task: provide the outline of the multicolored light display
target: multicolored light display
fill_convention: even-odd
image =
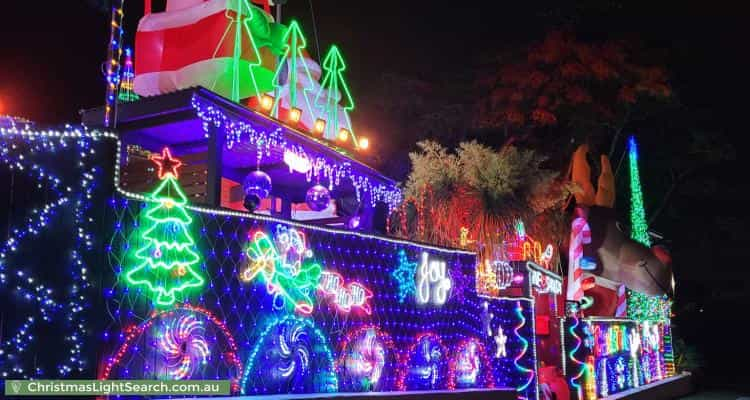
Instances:
[[[569,327],[571,335],[584,335],[591,344],[571,350],[569,359],[574,363],[582,358],[587,361],[581,364],[580,372],[575,374],[571,378],[577,380],[582,377],[583,385],[577,392],[579,399],[590,400],[604,397],[663,379],[674,374],[671,351],[665,344],[672,340],[668,322],[637,321],[625,319],[599,319],[591,318],[578,322],[583,329],[579,328],[574,318]]]
[[[132,59],[132,49],[126,48],[124,51],[124,62],[119,84],[118,99],[121,102],[130,102],[138,100],[140,98],[134,91],[134,80],[135,74]]]
[[[401,363],[401,372],[396,383],[396,390],[433,390],[445,388],[445,381],[447,374],[449,351],[443,344],[439,336],[433,333],[422,333],[417,336],[409,350],[406,353],[406,357]]]
[[[357,383],[357,390],[443,389],[451,387],[516,387],[529,377],[519,375],[513,360],[520,354],[519,365],[535,365],[533,326],[525,323],[515,334],[507,334],[505,346],[507,357],[494,358],[496,338],[485,333],[479,315],[486,302],[493,328],[518,325],[514,301],[480,298],[475,291],[474,253],[412,243],[404,240],[285,221],[273,217],[206,208],[185,202],[177,193],[177,163],[170,154],[159,155],[163,188],[151,194],[129,193],[118,186],[118,164],[109,175],[100,165],[111,165],[111,157],[89,164],[97,150],[107,148],[104,154],[117,158],[114,135],[79,131],[57,132],[2,130],[2,161],[21,175],[27,174],[36,182],[63,197],[48,196],[54,202],[29,216],[29,229],[19,229],[3,246],[5,256],[0,261],[0,294],[8,287],[17,288],[21,300],[39,309],[18,326],[18,333],[0,346],[0,371],[7,377],[50,376],[44,368],[34,369],[32,352],[38,348],[39,334],[49,321],[60,321],[69,327],[61,339],[69,344],[58,364],[38,362],[38,366],[59,365],[59,376],[91,374],[97,369],[92,348],[105,355],[99,360],[100,379],[231,379],[234,393],[334,392],[354,385],[353,376],[366,377],[368,384]],[[248,233],[263,232],[274,249],[274,268],[301,273],[313,259],[328,276],[340,276],[341,288],[351,289],[355,283],[369,290],[369,314],[353,300],[348,313],[340,308],[350,304],[342,290],[335,298],[321,289],[321,280],[307,291],[314,306],[310,313],[294,313],[285,296],[269,291],[262,266],[250,285],[240,278],[256,256],[249,250]],[[78,212],[73,219],[81,224],[70,238],[74,249],[70,272],[77,292],[57,291],[32,272],[15,267],[16,253],[27,251],[29,239],[49,229],[62,211]],[[188,296],[175,291],[174,302],[159,305],[159,294],[145,289],[147,285],[131,285],[126,278],[138,253],[158,260],[156,249],[178,252],[173,257],[183,263],[187,247],[201,259],[188,265],[205,280],[202,287]],[[87,264],[101,253],[93,252],[91,204],[105,204],[108,217],[96,231],[112,237],[103,249],[112,269],[100,271],[105,285],[103,308],[90,307]],[[413,298],[399,302],[399,286],[393,275],[401,257],[412,265]],[[429,285],[429,306],[416,303],[417,270],[427,252],[426,281]],[[166,226],[153,229],[150,240],[141,236],[154,226],[147,216],[164,217]],[[56,158],[53,153],[61,151],[79,156],[80,165]],[[73,181],[54,171],[82,171],[83,178]],[[451,283],[443,304],[439,289],[447,279]],[[533,321],[533,309],[524,305],[522,313],[527,321]],[[535,398],[536,384],[530,384],[522,395]],[[39,154],[50,155],[51,164],[36,164]],[[114,179],[116,193],[106,191],[109,179]],[[437,268],[430,269],[430,261],[438,261]],[[188,235],[193,244],[185,245]],[[272,284],[285,287],[280,280]]]
[[[336,364],[326,336],[311,320],[292,315],[271,321],[259,336],[258,340],[252,350],[240,385],[242,394],[277,393],[322,393],[338,391],[339,385],[336,373]]]
[[[205,328],[204,323],[191,314],[186,314],[165,323],[157,339],[157,346],[161,355],[164,359],[165,379],[181,380],[193,375],[197,369],[206,364],[211,352],[205,334]]]
[[[459,388],[485,387],[490,388],[495,386],[493,374],[488,366],[491,365],[484,346],[477,338],[468,338],[457,345],[449,365],[448,378],[448,388],[452,390]]]
[[[386,370],[393,370],[397,368],[396,364],[398,360],[393,342],[389,335],[377,327],[370,325],[363,325],[348,334],[343,340],[341,346],[341,356],[338,362],[340,374],[343,378],[342,387],[343,391],[375,391],[392,390],[394,374]]]
[[[296,157],[309,160],[311,166],[305,174],[308,183],[313,181],[325,183],[330,190],[344,183],[351,182],[355,189],[355,193],[358,201],[363,201],[363,195],[367,194],[366,198],[374,207],[377,202],[384,202],[391,211],[401,203],[403,197],[401,191],[396,185],[374,182],[365,174],[358,172],[352,161],[336,161],[321,153],[317,153],[305,148],[286,139],[286,128],[281,127],[268,131],[257,127],[247,122],[236,120],[214,106],[204,104],[195,96],[192,100],[192,105],[201,121],[206,136],[210,135],[213,128],[223,130],[227,148],[231,149],[237,144],[244,142],[254,145],[257,149],[256,157],[258,162],[266,158],[276,157],[275,154],[294,153]]]
[[[293,228],[287,228],[283,226],[277,226],[277,234],[275,238],[275,243],[262,231],[255,232],[246,251],[249,258],[249,267],[242,272],[241,277],[244,281],[251,281],[260,273],[263,277],[269,294],[281,296],[292,305],[294,310],[306,314],[312,313],[314,303],[313,292],[317,288],[321,273],[321,265],[305,260],[313,255],[307,247],[304,234]]]
[[[524,383],[517,387],[517,391],[523,393],[526,388],[533,382],[535,374],[534,367],[528,368],[518,363],[523,358],[529,347],[529,342],[523,336],[519,334],[519,330],[526,324],[526,318],[523,316],[521,302],[517,300],[515,310],[516,314],[519,319],[519,324],[514,329],[514,333],[522,344],[522,348],[518,354],[514,359],[514,363],[517,369],[523,374],[528,375]]]
[[[506,334],[505,350],[507,357],[494,358],[497,343],[494,335],[486,335],[478,318],[483,303],[487,303],[494,332],[500,326],[514,327],[520,324],[514,301],[479,298],[476,294],[473,281],[475,256],[468,252],[427,247],[351,232],[286,223],[266,217],[247,214],[233,218],[226,215],[197,211],[202,226],[198,246],[206,249],[206,273],[210,278],[202,295],[194,300],[225,313],[226,325],[234,332],[242,352],[249,351],[240,386],[245,394],[298,393],[347,390],[408,390],[496,386],[514,388],[527,384],[530,374],[520,374],[513,360],[524,366],[535,366],[533,327],[526,323],[514,334]],[[269,291],[264,271],[283,269],[287,271],[304,270],[305,264],[313,259],[320,267],[320,277],[314,290],[307,291],[314,306],[309,314],[287,307],[287,298],[275,290]],[[427,255],[428,278],[430,261],[445,262],[446,276],[468,275],[470,283],[463,285],[461,301],[450,293],[442,306],[434,306],[432,289],[428,305],[417,304],[417,270],[422,263],[424,251]],[[340,292],[342,301],[334,301],[333,288],[351,288],[354,282],[371,291],[372,297],[366,296],[370,313],[352,304],[348,313],[340,306],[348,304],[347,296]],[[116,215],[122,215],[121,225],[128,227],[140,202],[119,200],[115,204]],[[405,264],[409,285],[414,288],[401,302],[398,282],[394,275],[400,264]],[[329,363],[309,363],[303,368],[304,360],[325,360],[328,355],[314,357],[312,352],[324,345],[329,347],[335,369],[331,374]],[[253,281],[262,280],[264,284],[249,284],[242,280],[243,273],[254,263],[258,263]],[[112,301],[124,305],[138,305],[122,299],[133,297],[115,286]],[[143,311],[122,307],[118,317],[126,322]],[[529,398],[536,397],[535,376],[521,394]],[[522,314],[527,321],[533,321],[533,309],[524,305]],[[116,237],[113,249],[127,242],[126,235]],[[471,384],[474,367],[480,368],[475,382]],[[455,368],[451,369],[450,362],[455,359]],[[460,351],[461,358],[452,357]]]
[[[120,75],[120,59],[123,51],[122,40],[124,30],[122,25],[124,14],[123,8],[124,4],[124,0],[113,0],[111,10],[110,35],[106,65],[106,79],[107,83],[105,101],[104,126],[108,128],[112,125],[112,119],[117,100],[117,92],[119,87]]]
[[[159,379],[199,379],[209,377],[231,380],[232,393],[239,393],[239,379],[243,369],[238,354],[238,348],[234,337],[225,324],[209,311],[201,307],[186,305],[178,305],[170,310],[156,311],[142,323],[125,328],[120,336],[120,344],[112,356],[108,357],[98,379],[126,378]]]
[[[633,290],[627,289],[627,315],[629,319],[644,321],[644,320],[659,321],[669,321],[671,316],[671,310],[672,302],[667,295],[655,296],[650,296]]]
[[[360,309],[369,315],[372,311],[370,300],[373,296],[373,292],[358,282],[352,282],[345,286],[343,275],[333,272],[324,271],[321,276],[319,290],[326,294],[338,307],[339,311],[346,313],[350,312],[353,308]]]

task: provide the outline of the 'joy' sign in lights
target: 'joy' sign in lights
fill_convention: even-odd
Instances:
[[[435,305],[440,306],[446,302],[452,285],[450,278],[447,277],[446,264],[444,260],[430,260],[427,252],[422,252],[421,263],[416,272],[416,291],[417,303],[424,304],[431,302]]]

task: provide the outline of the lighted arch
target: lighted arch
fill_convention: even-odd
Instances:
[[[493,388],[495,384],[493,375],[492,366],[486,352],[484,345],[476,338],[468,338],[459,343],[456,347],[450,362],[448,372],[448,389],[453,390],[457,388],[461,378],[457,376],[460,372],[461,366],[464,362],[463,358],[470,358],[474,364],[473,367],[478,369],[474,377],[475,381],[473,383],[463,384],[462,387],[476,387]],[[467,380],[470,376],[467,373]]]
[[[184,304],[180,304],[169,310],[154,313],[146,320],[140,324],[131,326],[124,330],[125,338],[120,346],[113,356],[110,356],[99,377],[100,381],[112,378],[117,378],[117,376],[112,376],[112,372],[117,368],[121,368],[123,360],[137,341],[142,338],[145,332],[152,327],[158,321],[175,316],[179,313],[194,313],[202,316],[206,321],[210,322],[212,327],[222,334],[229,348],[228,351],[224,351],[220,352],[223,357],[217,357],[217,359],[223,359],[230,366],[230,370],[237,371],[230,376],[232,394],[239,392],[239,380],[242,369],[242,364],[237,354],[237,346],[234,337],[224,323],[209,311],[201,307]]]
[[[327,338],[311,319],[301,318],[293,314],[272,320],[261,333],[248,359],[240,384],[241,394],[271,393],[320,392],[338,392],[338,381],[334,359]],[[314,360],[312,354],[324,355],[323,366],[319,371],[312,371],[310,367]],[[274,358],[270,365],[261,365],[260,360],[268,360],[269,355]]]
[[[362,325],[348,332],[342,340],[338,359],[339,375],[341,379],[341,391],[388,391],[395,387],[394,379],[396,375],[395,370],[398,359],[393,342],[389,334],[374,325]]]
[[[429,355],[426,357],[422,355],[427,363],[437,367],[431,371],[427,371],[427,378],[432,381],[429,389],[443,389],[447,387],[448,350],[437,334],[430,332],[426,332],[416,336],[414,341],[404,356],[399,374],[396,383],[396,389],[401,391],[419,389],[424,390],[424,388],[417,388],[409,387],[408,376],[410,371],[414,368],[414,357],[417,351],[424,351],[417,348],[429,342],[428,347]],[[440,349],[439,359],[435,360],[434,348]]]

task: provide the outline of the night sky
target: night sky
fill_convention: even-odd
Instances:
[[[580,37],[596,40],[612,38],[636,39],[663,60],[681,107],[693,116],[691,123],[713,135],[722,135],[736,151],[737,157],[698,171],[691,181],[676,193],[672,204],[654,228],[671,239],[677,285],[676,321],[684,338],[699,347],[714,375],[725,374],[728,382],[734,382],[732,368],[725,369],[726,363],[738,365],[740,359],[750,357],[746,346],[727,345],[733,341],[744,342],[746,335],[738,329],[748,319],[750,269],[744,257],[748,243],[746,207],[750,199],[743,144],[747,114],[747,52],[746,13],[711,2],[650,1],[639,5],[629,1],[590,0],[561,6],[556,2],[519,1],[441,2],[427,1],[380,2],[312,0],[320,48],[327,49],[332,42],[339,45],[348,62],[348,78],[355,100],[360,99],[353,120],[365,119],[373,101],[366,94],[381,73],[392,72],[440,84],[461,73],[471,73],[472,67],[498,50],[524,46],[543,37],[548,30],[568,23]],[[105,82],[100,67],[105,58],[109,19],[106,0],[67,0],[63,1],[4,1],[0,26],[0,114],[20,115],[41,123],[79,122],[78,110],[103,104]],[[309,40],[308,50],[316,54],[310,0],[289,0],[283,11],[283,23],[293,18],[300,22]],[[643,180],[647,206],[656,204],[664,171],[645,169]],[[640,132],[642,159],[657,159],[667,153],[662,141],[648,139],[648,132]],[[127,0],[126,34],[130,42],[142,9],[142,1]],[[370,134],[376,141],[389,141],[389,131]]]

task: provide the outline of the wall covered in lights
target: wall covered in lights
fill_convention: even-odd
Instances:
[[[567,373],[569,386],[574,397],[583,400],[594,400],[660,380],[674,375],[675,371],[673,355],[671,330],[668,321],[640,321],[624,319],[579,319],[574,317],[567,320],[564,330],[565,340],[568,344]]]
[[[100,345],[92,338],[104,328],[99,325],[105,312],[103,305],[101,288],[96,286],[101,279],[101,265],[106,265],[106,256],[101,250],[111,234],[112,224],[102,206],[114,191],[113,177],[116,137],[112,134],[69,127],[61,131],[29,129],[29,125],[23,122],[0,128],[0,201],[2,213],[0,220],[0,369],[0,387],[5,378],[92,378],[98,365],[95,358]]]
[[[474,285],[475,254],[427,247],[360,234],[293,225],[265,218],[186,209],[192,220],[189,226],[176,220],[166,230],[171,238],[182,238],[185,225],[192,230],[193,252],[201,255],[193,274],[180,271],[142,275],[142,257],[153,244],[154,202],[135,200],[117,194],[110,201],[109,210],[117,215],[116,229],[108,249],[114,280],[105,295],[111,318],[103,336],[110,349],[102,363],[102,378],[153,378],[232,379],[236,393],[252,394],[362,391],[427,390],[504,387],[520,389],[523,397],[536,398],[535,353],[533,337],[533,312],[530,300],[501,300],[478,298]],[[181,255],[150,252],[150,258],[166,259],[165,265],[196,260],[188,251]],[[133,269],[152,283],[137,282],[127,278]]]
[[[3,129],[0,144],[3,166],[1,179],[10,189],[3,195],[10,205],[8,235],[0,250],[0,292],[3,318],[0,369],[3,378],[53,377],[179,379],[230,379],[235,394],[507,388],[518,391],[521,398],[538,398],[533,303],[529,298],[497,299],[478,297],[475,288],[475,254],[362,234],[301,225],[267,217],[198,208],[190,203],[177,181],[179,162],[166,152],[154,158],[160,179],[146,196],[118,189],[117,138],[111,134],[71,129],[60,132]]]

